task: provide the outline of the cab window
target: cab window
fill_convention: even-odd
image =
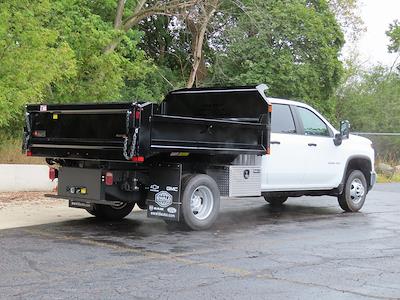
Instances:
[[[305,108],[301,107],[297,107],[297,111],[300,118],[302,122],[304,129],[304,133],[305,135],[316,136],[330,136],[330,134],[329,130],[327,126],[316,114],[309,110]]]
[[[288,105],[278,104],[273,104],[272,115],[271,125],[271,129],[273,133],[296,133],[296,129],[292,113],[290,108]]]

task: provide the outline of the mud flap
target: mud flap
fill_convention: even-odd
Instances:
[[[147,212],[147,217],[158,218],[173,221],[180,221],[180,215],[181,205],[180,196],[181,188],[182,166],[181,164],[158,164],[150,168],[150,182],[149,191],[146,202],[148,207]]]

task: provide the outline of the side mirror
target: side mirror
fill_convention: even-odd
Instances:
[[[349,138],[350,130],[350,124],[348,120],[345,120],[340,122],[340,133],[342,137],[342,139],[347,139]]]
[[[350,125],[349,121],[345,120],[340,122],[340,133],[335,134],[334,140],[334,144],[339,147],[342,143],[343,139],[347,139],[349,138],[350,130]]]
[[[342,135],[341,133],[337,133],[336,135],[335,133],[334,142],[335,146],[339,146],[341,145],[343,140]]]

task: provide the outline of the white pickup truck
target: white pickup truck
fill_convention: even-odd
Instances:
[[[339,132],[313,108],[301,103],[266,97],[266,85],[244,87],[184,89],[170,92],[162,103],[136,102],[85,104],[40,104],[28,105],[25,116],[26,122],[23,148],[27,155],[45,157],[50,167],[49,179],[58,178],[58,196],[67,199],[71,207],[82,208],[98,218],[112,220],[122,219],[130,213],[135,205],[147,210],[148,217],[162,219],[168,222],[180,222],[195,230],[207,229],[216,221],[220,206],[220,197],[254,197],[263,196],[271,205],[281,205],[288,197],[329,195],[338,197],[340,206],[346,211],[358,211],[363,206],[367,193],[375,183],[374,154],[371,141],[357,136],[349,135],[349,122],[343,121]]]
[[[375,153],[370,140],[354,135],[349,135],[349,122],[341,122],[341,132],[337,131],[324,117],[311,107],[303,103],[280,99],[269,98],[273,105],[271,143],[271,154],[262,157],[262,192],[267,202],[273,205],[279,205],[286,201],[288,197],[308,195],[312,196],[329,195],[338,197],[340,207],[344,210],[354,212],[360,210],[364,204],[367,193],[373,186],[376,180],[376,174],[374,170],[374,157]]]

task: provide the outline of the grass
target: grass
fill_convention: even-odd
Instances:
[[[377,182],[380,183],[387,183],[400,182],[400,174],[394,174],[393,176],[389,177],[385,175],[382,174],[378,174],[377,178]]]
[[[28,157],[21,152],[21,147],[22,141],[18,139],[9,140],[1,141],[0,148],[0,164],[47,164],[43,158],[33,157]]]

